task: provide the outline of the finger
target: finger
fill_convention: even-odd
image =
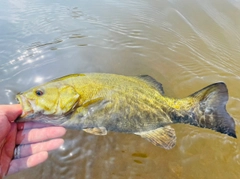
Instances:
[[[54,125],[42,123],[34,122],[21,122],[17,123],[17,128],[18,130],[22,130],[36,128],[41,128],[45,127],[54,126]]]
[[[25,145],[21,145],[17,146],[20,147],[20,152],[18,157],[21,158],[29,156],[43,151],[49,151],[54,150],[60,147],[64,142],[64,140],[62,139],[54,139],[52,140],[51,140],[44,142],[37,143],[33,144]]]
[[[4,146],[5,150],[2,151],[2,154],[6,156],[7,158],[12,159],[13,155],[13,153],[16,143],[15,145],[17,131],[16,129],[16,125],[17,124],[13,123],[12,122],[10,130],[8,131],[8,135],[6,136]],[[1,144],[1,140],[0,142]]]
[[[8,134],[11,127],[11,124],[8,120],[6,116],[1,116],[1,113],[0,116],[0,132],[1,130],[0,139],[0,143],[5,141],[2,141],[5,139]],[[0,146],[1,148],[1,144]]]
[[[22,111],[22,108],[20,104],[15,104],[11,105],[1,105],[0,108],[0,115],[4,115],[7,116],[8,120],[11,122],[13,122],[17,117],[21,115]]]
[[[34,129],[18,131],[16,140],[16,144],[26,144],[38,142],[41,142],[45,140],[56,138],[58,138],[62,136],[66,133],[66,129],[62,127],[45,127],[47,128]]]
[[[1,132],[0,134],[0,179],[3,174],[3,176],[7,173],[9,166],[9,165],[13,156],[14,147],[15,147],[16,130],[16,124],[14,123],[12,123],[11,127],[7,133],[7,134],[4,139],[1,139]],[[4,131],[0,131],[2,132]]]
[[[15,173],[28,168],[33,167],[45,161],[48,157],[48,152],[44,151],[42,152],[40,152],[35,154],[28,157],[17,159],[11,161],[9,169],[7,175]]]

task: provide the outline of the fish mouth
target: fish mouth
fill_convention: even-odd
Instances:
[[[33,110],[31,106],[31,104],[29,100],[23,95],[22,94],[18,94],[16,97],[16,100],[21,104],[22,108],[23,108],[22,113],[18,121],[24,121],[23,119],[28,117],[29,115],[33,114],[34,111]]]

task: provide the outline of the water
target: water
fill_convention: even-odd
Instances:
[[[148,74],[152,76],[163,84],[166,94],[175,97],[184,97],[214,82],[223,81],[227,84],[230,96],[227,109],[231,115],[235,118],[237,135],[239,130],[240,114],[239,74],[240,68],[239,56],[240,52],[240,2],[236,0],[225,1],[221,0],[187,0],[183,1],[171,0],[167,1],[145,0],[134,1],[130,0],[119,1],[115,0],[48,1],[44,0],[27,1],[23,0],[1,0],[0,6],[0,26],[0,103],[5,104],[16,103],[14,95],[19,92],[57,77],[72,73],[99,72],[104,72],[128,75]],[[132,179],[159,178],[163,179],[180,178],[188,179],[195,178],[213,179],[240,178],[240,144],[239,139],[234,139],[210,130],[197,128],[192,126],[179,124],[173,126],[177,135],[177,144],[174,149],[168,151],[157,147],[135,135],[115,133],[111,132],[106,136],[95,136],[79,131],[73,131],[69,130],[64,138],[65,142],[61,148],[51,153],[49,159],[44,163],[38,166],[7,177],[8,179],[51,178],[59,179],[64,178],[88,179],[95,178]]]

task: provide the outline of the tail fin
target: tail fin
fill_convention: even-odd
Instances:
[[[199,100],[199,102],[193,109],[193,113],[196,123],[192,125],[196,125],[200,127],[207,128],[226,134],[235,138],[237,138],[235,131],[235,123],[233,119],[228,113],[226,110],[226,104],[228,100],[228,91],[226,86],[223,82],[219,82],[208,86],[199,91],[189,96]]]

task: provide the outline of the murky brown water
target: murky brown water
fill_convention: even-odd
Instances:
[[[0,5],[0,46],[0,103],[16,103],[14,95],[31,87],[57,77],[72,73],[97,72],[104,72],[128,75],[149,74],[162,83],[167,95],[177,97],[184,97],[214,82],[223,81],[228,85],[230,97],[227,107],[229,112],[235,119],[237,125],[236,129],[239,136],[240,126],[240,78],[240,1],[235,0],[200,0],[147,0],[125,0],[121,1],[113,0],[100,1],[96,0],[66,1],[50,1],[1,0]],[[154,179],[158,178],[165,179],[216,179],[240,179],[240,140],[231,138],[209,130],[181,124],[173,126],[178,137],[177,144],[174,149],[168,151],[157,147],[135,135],[114,133],[109,133],[106,137],[95,136],[79,131],[68,131],[65,137],[65,143],[60,149],[52,152],[49,159],[43,164],[6,178],[11,179],[47,178],[60,179],[72,178],[81,179],[104,179],[109,178],[118,179]]]

